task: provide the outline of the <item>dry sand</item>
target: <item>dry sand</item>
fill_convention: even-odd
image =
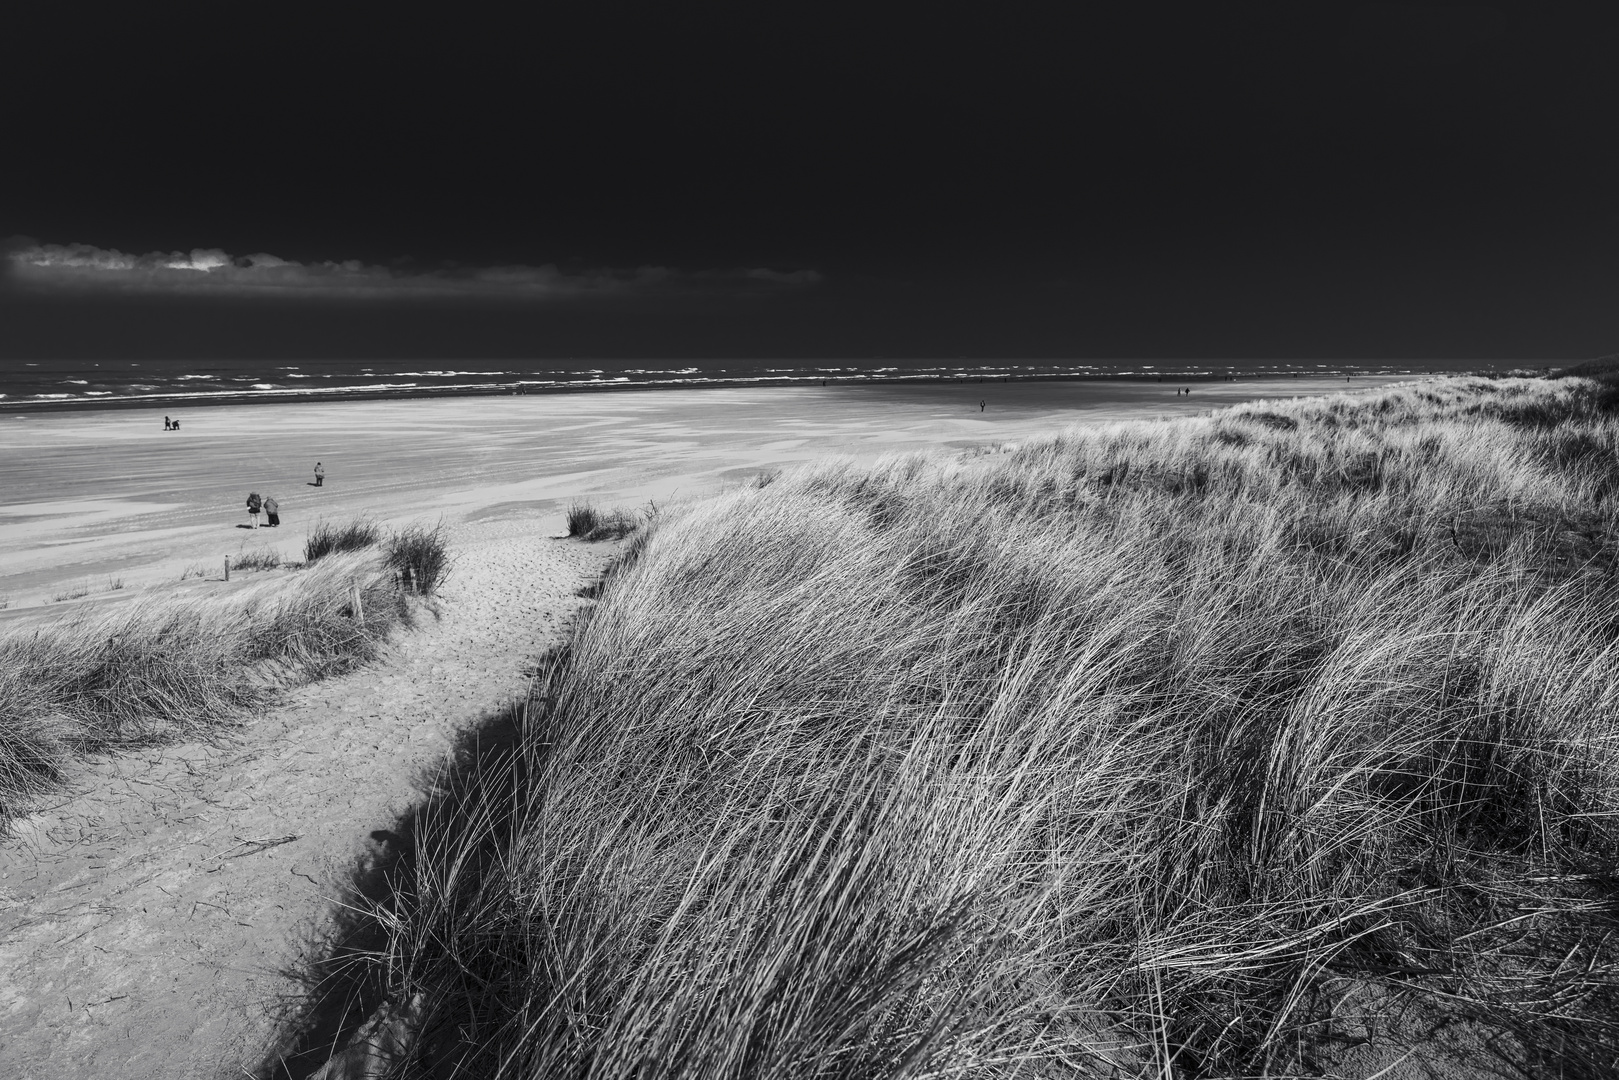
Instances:
[[[174,579],[191,567],[218,575],[225,556],[267,545],[295,557],[311,522],[367,514],[385,522],[443,518],[449,522],[536,511],[559,524],[568,501],[585,497],[614,505],[697,495],[768,469],[832,454],[871,455],[900,449],[1013,440],[1078,421],[1189,414],[1251,398],[1343,390],[1343,379],[1275,378],[1195,384],[1191,396],[1176,396],[1173,383],[1112,381],[757,388],[252,405],[191,409],[178,432],[165,432],[160,410],[0,415],[0,600],[9,600],[8,612],[36,608],[61,592],[87,587],[94,598],[120,579],[127,589]],[[245,501],[249,490],[279,498],[283,528],[249,532]],[[310,487],[317,459],[328,469],[325,487]],[[1395,381],[1357,377],[1357,388]]]
[[[366,670],[303,688],[217,746],[185,745],[92,760],[77,770],[59,804],[22,822],[0,849],[0,1076],[224,1077],[254,1068],[272,1033],[277,1007],[298,990],[286,974],[367,843],[419,797],[413,779],[440,759],[454,734],[511,701],[582,602],[575,592],[600,572],[612,548],[560,539],[565,506],[576,498],[621,505],[700,494],[774,467],[835,453],[863,456],[909,448],[1015,440],[1074,421],[1195,412],[1249,398],[1343,389],[1330,379],[1198,385],[1189,398],[1157,384],[949,384],[931,387],[793,388],[225,407],[186,412],[181,432],[163,432],[160,412],[69,413],[0,419],[0,595],[12,598],[6,619],[31,618],[166,589],[192,564],[218,576],[224,555],[269,544],[294,557],[312,520],[367,514],[385,523],[442,519],[450,530],[457,568],[433,608]],[[279,532],[241,530],[247,490],[278,495],[285,524]],[[66,584],[122,578],[126,588],[61,605],[48,602]],[[326,462],[327,486],[306,487],[315,459]]]

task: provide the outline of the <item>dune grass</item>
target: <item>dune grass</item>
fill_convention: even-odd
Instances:
[[[281,554],[273,548],[264,547],[250,551],[240,552],[230,559],[231,570],[250,571],[278,569],[282,564]]]
[[[52,602],[64,602],[79,599],[98,591],[105,592],[119,591],[125,588],[125,581],[121,578],[109,576],[98,586],[87,578],[68,586],[52,595]]]
[[[1369,1075],[1403,1056],[1463,1076],[1500,1068],[1536,1075],[1607,1076],[1619,1050],[1619,465],[1619,427],[1598,382],[1444,381],[1360,396],[1249,405],[1199,418],[1077,430],[972,459],[921,456],[804,468],[663,517],[620,566],[518,717],[516,745],[455,774],[421,816],[392,894],[368,904],[373,946],[336,956],[330,970],[369,980],[398,1076],[773,1077]]]
[[[451,566],[444,529],[441,523],[432,526],[412,525],[390,535],[385,542],[386,557],[388,564],[406,590],[422,595],[434,594],[450,572]]]
[[[383,530],[376,523],[358,518],[340,525],[325,521],[318,521],[307,536],[305,547],[305,563],[313,563],[330,554],[364,549],[376,545],[384,538]]]
[[[621,508],[601,510],[589,502],[570,504],[566,514],[568,535],[588,541],[614,540],[624,538],[642,525],[643,519],[634,512]]]
[[[167,597],[139,600],[114,612],[87,609],[73,619],[12,627],[0,637],[0,827],[58,782],[63,765],[76,755],[207,736],[271,700],[279,688],[347,670],[373,657],[379,641],[405,616],[400,594],[387,568],[370,553],[331,558],[303,574],[258,583],[225,596],[189,599]],[[351,609],[356,591],[362,600],[363,620]]]

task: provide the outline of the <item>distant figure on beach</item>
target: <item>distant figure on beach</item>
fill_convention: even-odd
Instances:
[[[321,463],[318,460],[314,468],[315,481],[314,486],[318,487],[323,486],[325,471]]]
[[[250,515],[251,528],[256,529],[259,527],[258,522],[258,516],[262,507],[262,503],[261,496],[255,492],[251,492],[246,501],[247,509]]]
[[[982,399],[980,402],[980,409],[981,413],[984,412],[986,406],[986,402]]]
[[[280,523],[278,511],[278,501],[272,496],[266,496],[263,502],[263,507],[266,513],[267,519],[267,527],[278,527]]]
[[[172,430],[172,420],[167,416],[165,416],[164,421],[165,430]]]

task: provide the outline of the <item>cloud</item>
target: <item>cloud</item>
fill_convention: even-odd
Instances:
[[[233,255],[216,248],[134,255],[84,244],[50,244],[15,236],[0,247],[0,278],[13,288],[49,292],[76,290],[151,295],[389,300],[448,298],[535,300],[617,295],[733,292],[752,293],[804,288],[823,280],[814,270],[782,271],[760,268],[688,272],[657,266],[566,273],[553,264],[447,268],[418,271],[366,264],[356,260],[302,263],[266,253]]]

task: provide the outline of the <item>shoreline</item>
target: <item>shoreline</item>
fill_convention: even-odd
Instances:
[[[1509,377],[1529,369],[1434,371],[1344,368],[1328,371],[1257,371],[1222,375],[1207,371],[982,375],[943,375],[928,373],[821,376],[759,376],[592,380],[573,383],[548,383],[520,380],[497,383],[432,386],[395,385],[189,393],[158,393],[116,397],[10,400],[0,397],[0,413],[21,416],[38,413],[89,412],[117,410],[343,402],[618,393],[622,392],[814,387],[991,385],[1029,383],[1096,383],[1119,382],[1150,384],[1170,380],[1183,383],[1224,385],[1297,379],[1410,379],[1434,377]]]

